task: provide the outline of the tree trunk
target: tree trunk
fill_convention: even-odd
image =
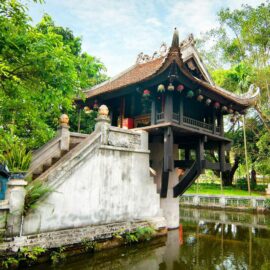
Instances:
[[[222,175],[222,180],[223,186],[231,186],[233,181],[234,175],[239,165],[239,158],[237,157],[235,157],[233,166],[232,166],[230,171],[223,172]]]
[[[251,173],[251,182],[255,187],[257,182],[256,176],[256,172],[254,168],[252,168]]]

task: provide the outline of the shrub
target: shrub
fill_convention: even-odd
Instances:
[[[6,164],[10,171],[14,172],[18,172],[27,171],[30,165],[32,156],[31,152],[28,152],[25,145],[18,141],[15,141],[12,143],[8,141],[7,140],[4,146],[4,150],[0,155],[0,162]]]
[[[57,264],[64,260],[65,260],[66,256],[65,252],[64,254],[65,248],[66,247],[61,247],[56,250],[51,252],[50,258],[52,262],[53,265]]]
[[[84,239],[82,242],[83,247],[85,252],[91,252],[95,251],[96,247],[96,243],[97,242],[93,241],[87,239]]]
[[[247,180],[244,176],[244,178],[241,178],[237,179],[236,183],[236,187],[242,190],[246,190],[247,192],[248,188],[248,185]],[[250,185],[251,190],[255,190],[256,186],[256,183],[252,181],[251,180]]]
[[[33,264],[33,263],[37,261],[38,257],[46,251],[44,248],[37,246],[36,247],[29,249],[31,248],[25,247],[21,248],[19,252],[18,253],[18,259],[20,263],[23,262],[24,262],[29,266]]]
[[[26,188],[26,193],[24,207],[23,212],[23,216],[25,216],[30,209],[34,209],[37,207],[37,203],[40,198],[45,195],[51,192],[52,191],[51,188],[50,188],[46,186],[40,181],[34,181],[33,183],[29,184]]]
[[[270,199],[268,198],[269,199],[265,199],[265,208],[269,210],[270,210]]]

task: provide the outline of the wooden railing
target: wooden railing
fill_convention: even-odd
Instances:
[[[172,118],[172,120],[174,123],[181,124],[181,121],[184,126],[185,126],[201,130],[211,133],[217,134],[221,134],[221,129],[219,126],[215,126],[214,128],[214,124],[211,124],[199,121],[195,119],[185,116],[184,115],[182,119],[180,119],[180,114],[178,113],[173,113]],[[164,114],[164,112],[159,112],[161,113],[156,113],[156,123],[160,123],[165,121]]]
[[[221,130],[219,126],[216,126],[214,129],[214,125],[199,121],[195,119],[185,116],[183,116],[183,125],[188,126],[194,128],[194,127],[198,129],[204,130],[204,131],[213,133],[218,134],[222,133],[221,132]]]
[[[159,123],[164,121],[164,112],[160,112],[162,113],[157,113],[156,116],[156,122]]]
[[[173,122],[179,123],[180,121],[180,117],[179,113],[173,113]]]

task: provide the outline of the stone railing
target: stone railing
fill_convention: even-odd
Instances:
[[[203,221],[208,223],[226,224],[230,224],[239,225],[242,227],[265,228],[269,228],[270,221],[270,217],[267,215],[258,213],[256,214],[246,212],[234,211],[215,210],[213,209],[210,211],[203,211],[200,209],[192,209],[185,207],[180,207],[180,212],[181,220],[186,220],[198,222]]]
[[[187,194],[180,197],[180,204],[183,205],[187,205],[196,207],[217,208],[221,208],[249,210],[252,209],[260,211],[265,209],[265,199],[264,197],[242,196],[233,196],[211,195],[199,195]]]

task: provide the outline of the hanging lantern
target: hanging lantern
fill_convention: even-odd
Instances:
[[[184,89],[184,85],[180,84],[179,84],[176,89],[177,91],[181,93]]]
[[[207,98],[209,99],[206,99],[206,102],[205,102],[208,107],[211,103],[212,102],[211,99]]]
[[[143,97],[149,97],[151,93],[148,89],[145,89],[143,92]]]
[[[95,100],[93,107],[94,110],[98,110],[99,107],[98,102],[99,101]]]
[[[234,112],[234,110],[230,108],[229,111],[230,114],[233,114]]]
[[[197,101],[201,102],[204,98],[203,95],[198,95],[197,97]]]
[[[215,102],[213,106],[214,106],[215,109],[219,109],[220,107],[220,103],[219,102]]]
[[[196,95],[200,95],[202,91],[200,90],[202,89],[197,89],[196,91]]]
[[[174,85],[171,83],[170,83],[167,89],[169,90],[167,91],[173,91],[174,89]]]
[[[227,106],[222,106],[221,110],[223,111],[221,112],[227,112],[228,110]]]
[[[163,84],[159,84],[157,90],[159,92],[164,92],[165,90],[165,86]]]
[[[187,98],[192,98],[194,96],[194,92],[191,90],[190,89],[187,93]]]
[[[93,111],[87,106],[84,107],[84,112],[87,114],[91,113]]]

